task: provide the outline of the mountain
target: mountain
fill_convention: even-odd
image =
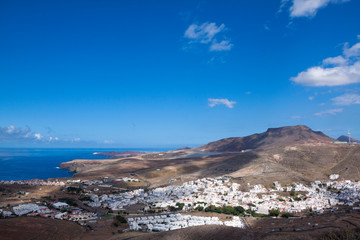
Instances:
[[[151,183],[151,187],[162,186],[171,183],[179,183],[205,177],[229,176],[239,180],[243,187],[248,183],[260,183],[267,184],[276,181],[287,183],[292,182],[306,182],[320,180],[328,180],[331,174],[339,174],[341,179],[358,180],[360,175],[360,144],[340,144],[334,143],[335,140],[318,131],[314,131],[305,126],[299,125],[269,129],[265,132],[243,137],[228,138],[206,144],[198,148],[172,151],[159,153],[159,152],[146,153],[130,157],[95,160],[75,160],[70,162],[62,163],[61,167],[68,168],[77,173],[73,176],[77,178],[114,177],[131,176],[135,174]],[[218,154],[209,154],[205,152],[217,152]],[[204,151],[201,155],[198,151]]]
[[[349,142],[349,137],[344,135],[343,135],[338,138],[336,139],[339,141],[345,142]],[[353,143],[360,143],[360,141],[356,139],[350,137],[350,142]]]
[[[314,131],[308,127],[301,125],[296,126],[289,126],[277,128],[270,128],[265,132],[244,137],[234,137],[222,139],[217,141],[211,142],[205,145],[194,149],[199,151],[218,152],[238,152],[244,150],[253,149],[263,149],[261,150],[277,147],[296,144],[307,143],[329,143],[335,140],[319,131]]]

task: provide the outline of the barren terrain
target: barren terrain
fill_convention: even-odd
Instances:
[[[337,143],[331,138],[320,132],[316,132],[304,126],[297,126],[274,129],[270,129],[266,132],[245,137],[224,139],[210,143],[198,148],[192,149],[185,148],[167,152],[154,152],[150,153],[138,152],[134,153],[128,152],[120,154],[113,151],[111,159],[93,160],[75,160],[61,164],[62,167],[76,172],[72,178],[79,179],[97,179],[106,177],[113,178],[126,177],[139,178],[139,182],[122,182],[114,185],[117,189],[150,188],[167,185],[179,184],[186,181],[207,177],[230,176],[233,181],[240,183],[242,188],[246,188],[247,183],[256,184],[260,183],[268,186],[275,181],[286,184],[297,182],[309,183],[318,180],[326,182],[331,174],[340,174],[339,180],[360,180],[360,144]],[[122,232],[125,226],[113,227],[113,218],[101,218],[89,229],[70,222],[48,219],[24,217],[0,220],[0,239],[22,239],[25,235],[31,239],[172,239],[291,239],[328,239],[331,234],[340,234],[359,237],[360,215],[359,210],[345,209],[335,213],[328,213],[311,217],[292,218],[288,219],[280,218],[246,218],[249,228],[243,229],[221,226],[207,226],[195,227],[160,233],[131,232]],[[61,191],[59,187],[46,186],[42,187],[20,186],[13,187],[9,186],[2,189],[1,203],[14,205],[47,196],[58,200],[65,197],[74,199],[81,208],[89,208],[78,201],[79,196]],[[98,194],[112,194],[112,189],[97,187]],[[19,190],[29,192],[27,196],[19,195]],[[85,190],[93,190],[94,186],[88,186]],[[125,210],[132,212],[131,208]],[[20,231],[21,225],[25,227]],[[98,212],[104,212],[103,208]]]

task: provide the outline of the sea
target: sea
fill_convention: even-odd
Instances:
[[[70,177],[75,173],[68,172],[67,169],[60,169],[59,167],[60,163],[77,159],[105,159],[107,156],[92,154],[95,153],[115,151],[121,152],[126,151],[145,151],[149,152],[154,151],[167,151],[171,149],[154,149],[147,148],[121,149],[89,148],[0,148],[0,180],[18,180],[41,179]]]

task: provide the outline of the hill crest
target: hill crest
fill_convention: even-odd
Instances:
[[[216,141],[215,141],[194,149],[199,151],[220,152],[236,152],[249,149],[266,149],[294,144],[305,143],[329,143],[335,140],[326,135],[320,131],[314,131],[308,127],[303,125],[298,125],[296,126],[288,126],[276,128],[268,128],[266,132],[260,133],[255,134],[243,137],[234,137],[226,138]]]
[[[344,135],[343,135],[338,138],[336,139],[339,141],[345,142],[349,142],[349,137]],[[354,138],[351,138],[350,136],[350,142],[353,143],[360,143],[360,140],[358,140]]]

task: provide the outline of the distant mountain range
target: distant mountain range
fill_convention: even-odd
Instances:
[[[217,141],[211,142],[205,145],[194,149],[195,150],[213,152],[238,152],[243,150],[254,149],[267,149],[299,143],[307,143],[311,142],[316,143],[322,142],[323,143],[329,143],[335,141],[334,139],[329,137],[320,131],[312,131],[309,127],[301,125],[295,126],[289,126],[277,128],[270,128],[265,132],[244,137],[234,137],[222,139]]]
[[[344,135],[343,135],[338,138],[336,139],[339,141],[345,142],[349,142],[349,137]],[[350,137],[350,142],[353,143],[360,143],[360,141],[356,139]]]

